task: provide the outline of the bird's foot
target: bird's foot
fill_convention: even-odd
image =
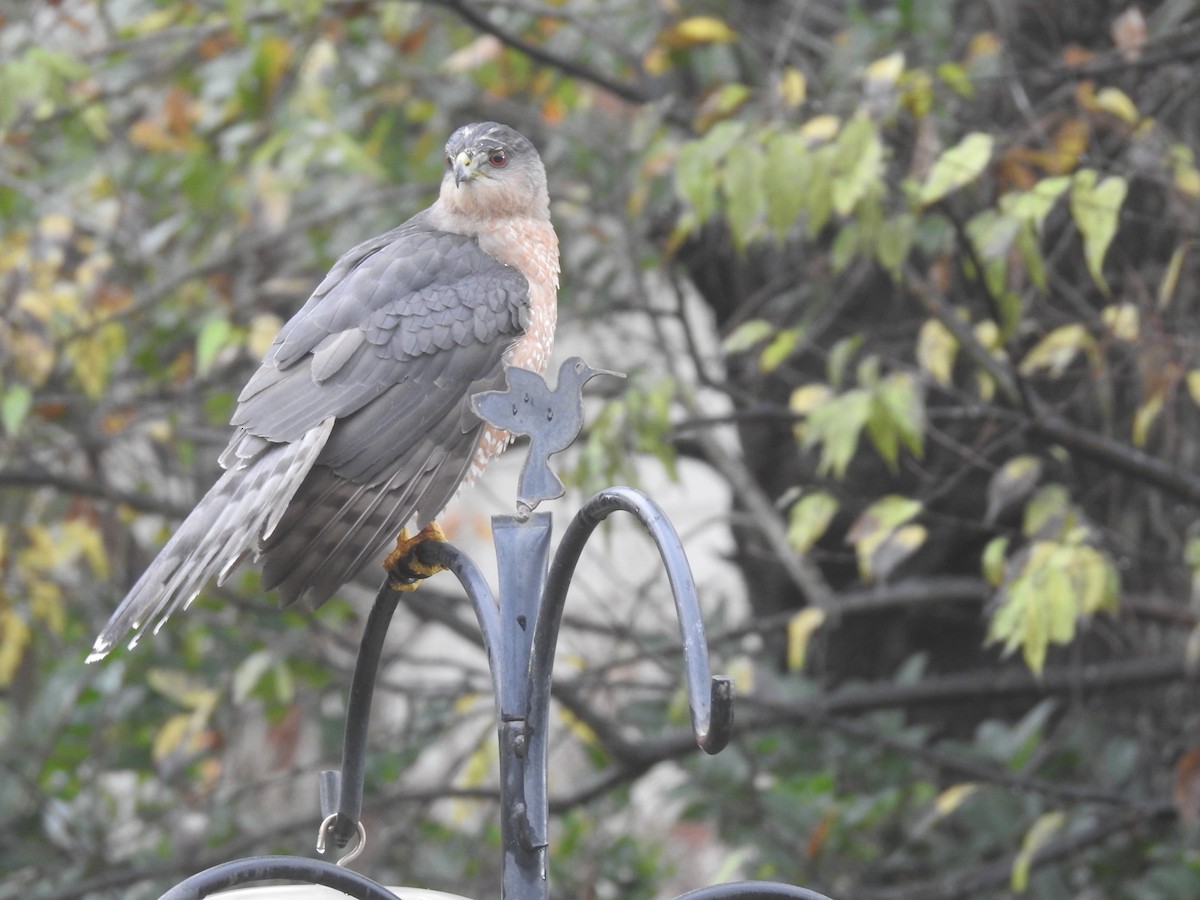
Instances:
[[[412,591],[426,578],[445,569],[442,565],[423,562],[420,558],[421,547],[426,543],[432,541],[446,541],[446,537],[439,524],[435,521],[425,526],[418,534],[410,537],[407,528],[402,529],[397,539],[395,550],[385,558],[384,566],[389,576],[391,588],[400,591]]]

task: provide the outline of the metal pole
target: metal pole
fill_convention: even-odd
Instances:
[[[503,862],[502,889],[503,900],[546,900],[549,893],[545,854],[546,842],[535,837],[529,818],[540,813],[528,805],[527,794],[544,799],[547,774],[547,759],[544,746],[532,754],[526,736],[526,716],[532,639],[546,581],[550,547],[551,519],[549,513],[538,513],[523,521],[513,516],[496,516],[492,521],[499,573],[500,650],[497,656],[498,721]]]

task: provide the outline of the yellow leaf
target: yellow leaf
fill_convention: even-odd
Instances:
[[[1174,182],[1177,189],[1186,196],[1194,199],[1200,197],[1200,170],[1194,167],[1176,166],[1174,173]]]
[[[755,686],[756,662],[746,656],[738,656],[727,661],[725,667],[725,673],[733,682],[736,694],[740,696],[748,696],[753,695]]]
[[[1194,403],[1200,406],[1200,369],[1193,369],[1186,374],[1185,378],[1185,382],[1188,392]]]
[[[250,321],[245,340],[246,346],[250,353],[256,358],[264,355],[271,345],[282,326],[283,322],[277,315],[267,313],[254,316]]]
[[[1096,96],[1097,107],[1115,116],[1128,124],[1136,124],[1140,118],[1137,108],[1131,99],[1120,89],[1113,87],[1105,87],[1098,92]]]
[[[709,44],[733,42],[737,36],[736,32],[725,22],[717,17],[700,15],[682,19],[665,29],[659,36],[658,43],[669,48],[683,48]]]
[[[46,526],[32,525],[25,528],[25,543],[20,552],[20,565],[29,570],[44,573],[53,571],[66,557],[63,546]]]
[[[671,68],[671,56],[668,49],[658,43],[648,48],[642,59],[642,66],[647,75],[658,76],[663,74]]]
[[[826,619],[825,611],[815,607],[807,607],[790,618],[787,627],[787,663],[789,671],[797,671],[803,667],[810,638]]]
[[[193,735],[193,721],[190,713],[177,713],[168,717],[159,728],[154,737],[152,744],[152,757],[155,762],[160,762],[178,750],[185,749],[184,745]]]
[[[935,383],[944,386],[950,386],[958,347],[958,341],[944,324],[938,320],[931,318],[924,323],[919,331],[916,348],[917,361],[921,369],[933,379]]]
[[[215,707],[220,694],[198,678],[181,671],[156,668],[147,673],[146,680],[150,687],[182,707],[192,710],[202,710]]]
[[[954,785],[942,791],[934,801],[934,808],[940,818],[952,813],[967,799],[977,791],[979,785],[968,782]]]
[[[1029,351],[1019,366],[1019,370],[1022,375],[1028,376],[1045,369],[1052,378],[1060,377],[1081,351],[1094,352],[1095,344],[1085,327],[1078,322],[1054,329]]]
[[[903,52],[898,51],[874,61],[866,67],[865,76],[868,81],[881,86],[894,85],[904,71],[905,57]]]
[[[988,500],[987,509],[983,517],[984,522],[991,524],[1006,510],[1027,497],[1042,477],[1042,461],[1029,453],[1020,456],[1015,456],[998,469],[988,484]]]
[[[42,622],[55,634],[61,634],[66,625],[66,606],[62,587],[53,580],[39,578],[26,582],[26,591],[30,612],[33,617]]]
[[[560,718],[569,731],[584,745],[591,746],[598,744],[599,740],[594,730],[585,722],[565,707],[558,707]]]
[[[1159,391],[1146,398],[1144,402],[1137,407],[1133,418],[1131,436],[1132,443],[1137,447],[1144,447],[1148,439],[1150,430],[1163,408],[1164,402],[1164,391]]]
[[[813,383],[801,386],[793,390],[789,398],[789,409],[798,416],[806,417],[814,411],[821,408],[834,394],[827,384]],[[805,438],[805,425],[802,421],[796,423],[793,427],[794,436],[798,442],[803,442]]]
[[[916,523],[910,523],[895,530],[886,536],[874,549],[870,556],[867,566],[862,572],[864,580],[869,583],[873,581],[886,582],[899,565],[923,545],[928,535],[926,527]]]
[[[789,399],[789,408],[793,413],[804,416],[825,403],[832,396],[832,392],[828,385],[820,383],[811,383],[795,388],[792,392]]]
[[[1176,247],[1160,282],[1157,299],[1159,309],[1165,309],[1170,303],[1175,295],[1184,261],[1191,245],[1190,240],[1181,243]]]
[[[476,748],[470,755],[462,769],[458,780],[460,785],[466,787],[476,787],[484,783],[488,778],[498,753],[496,742],[490,735],[485,735]]]
[[[102,535],[99,529],[86,520],[77,518],[66,522],[63,527],[63,537],[75,550],[83,555],[94,575],[101,579],[107,579],[110,573],[107,554]]]
[[[1021,850],[1014,860],[1012,868],[1011,887],[1014,892],[1023,893],[1027,890],[1032,864],[1037,854],[1065,824],[1066,816],[1061,812],[1049,812],[1040,816],[1029,830],[1024,837]]]
[[[807,88],[805,76],[799,69],[793,66],[785,66],[781,74],[779,84],[779,91],[785,105],[793,108],[798,107],[805,102],[807,95]]]
[[[465,715],[474,711],[478,707],[481,694],[472,692],[459,695],[455,700],[453,708],[455,713],[459,715]]]
[[[922,525],[905,530],[901,526],[920,513],[923,508],[921,502],[898,495],[887,495],[866,508],[852,524],[845,537],[846,542],[854,546],[861,575],[867,581],[872,581],[877,570],[876,559],[877,553],[883,552],[879,561],[884,562],[885,576],[901,561],[921,545],[927,535]],[[895,553],[890,555],[886,542],[896,540]]]
[[[811,145],[830,141],[838,134],[841,124],[840,120],[837,116],[827,114],[815,116],[804,123],[799,130],[799,134]]]
[[[789,516],[787,538],[790,545],[798,554],[806,554],[825,532],[837,511],[839,505],[837,499],[828,491],[819,491],[805,496],[792,506]]]
[[[1116,339],[1127,341],[1136,341],[1140,335],[1140,315],[1137,305],[1126,302],[1106,306],[1102,311],[1102,320]]]
[[[73,363],[73,375],[90,398],[99,398],[103,393],[115,362],[124,353],[126,344],[126,331],[119,321],[108,321],[96,326],[68,346],[66,353]]]
[[[0,612],[0,688],[9,686],[16,674],[32,636],[31,630],[23,618],[13,608],[2,608]]]

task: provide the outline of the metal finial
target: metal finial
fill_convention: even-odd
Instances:
[[[624,378],[624,374],[592,367],[579,357],[572,357],[562,364],[553,391],[541,376],[528,370],[512,367],[506,370],[507,390],[477,393],[471,400],[473,411],[488,423],[512,433],[530,436],[530,445],[518,484],[517,504],[522,518],[526,518],[541,501],[559,498],[566,492],[563,483],[551,469],[548,462],[550,456],[568,447],[578,436],[583,424],[582,389],[584,384],[598,374]]]

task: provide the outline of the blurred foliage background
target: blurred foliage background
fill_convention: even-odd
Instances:
[[[707,498],[704,525],[727,536],[730,552],[703,562],[735,574],[737,589],[709,584],[710,641],[740,690],[736,744],[712,760],[690,752],[664,584],[635,584],[630,607],[609,605],[604,583],[582,585],[563,640],[579,642],[560,675],[551,879],[556,897],[658,897],[732,877],[783,879],[844,898],[1186,898],[1200,896],[1200,715],[1193,673],[1200,656],[1200,103],[1200,8],[1194,0],[660,0],[299,0],[46,0],[0,4],[0,898],[152,897],[202,866],[257,852],[304,852],[317,825],[315,770],[337,764],[345,691],[374,573],[318,613],[272,610],[250,570],[136,649],[84,668],[92,636],[195,497],[211,482],[236,392],[277,330],[343,249],[406,218],[433,198],[445,136],[465,120],[502,119],[531,135],[546,160],[564,257],[564,335],[598,348],[590,361],[630,372],[626,392],[603,403],[573,459],[575,486],[673,478]],[[498,882],[493,723],[487,676],[460,598],[437,579],[419,592],[384,665],[367,797],[372,844],[358,866],[377,879],[487,896]]]

